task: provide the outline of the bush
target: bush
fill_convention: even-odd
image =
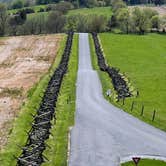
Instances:
[[[61,13],[56,11],[56,12],[54,11],[50,13],[48,17],[46,25],[47,29],[47,32],[50,33],[56,33],[63,32],[65,23],[65,18]]]
[[[40,8],[38,12],[44,12],[46,11],[42,8]]]
[[[47,5],[45,10],[48,12],[48,11],[55,10],[56,9],[56,5],[54,4],[50,4],[48,5]]]
[[[23,7],[24,5],[22,0],[15,0],[12,5],[12,9],[24,8]]]
[[[69,11],[67,10],[73,9],[73,5],[69,2],[61,2],[57,4],[55,8],[55,10],[61,12],[63,14],[65,14]]]
[[[97,33],[106,31],[107,29],[107,24],[108,22],[106,17],[102,15],[92,15],[90,16],[89,17],[88,24],[88,28],[89,32],[97,32]]]
[[[26,13],[26,14],[35,13],[34,9],[30,8],[26,8],[21,10],[18,12],[22,11]]]

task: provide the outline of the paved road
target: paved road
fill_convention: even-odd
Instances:
[[[102,89],[100,81],[96,71],[92,70],[90,55],[88,38],[88,34],[80,34],[79,41],[79,66],[77,84],[76,114],[75,125],[71,132],[71,145],[69,162],[69,166],[118,166],[121,159],[130,155],[157,155],[166,156],[166,133],[159,130],[137,119],[115,107],[109,103],[103,98],[102,93]]]

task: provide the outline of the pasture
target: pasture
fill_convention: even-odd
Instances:
[[[139,96],[135,97],[127,98],[124,103],[124,106],[122,101],[116,102],[110,98],[109,100],[113,101],[115,105],[116,105],[122,108],[126,111],[143,120],[151,124],[164,130],[166,130],[166,109],[165,111],[166,105],[166,70],[166,37],[163,35],[154,34],[150,34],[142,36],[132,35],[117,35],[108,33],[100,34],[101,43],[105,54],[105,57],[109,65],[115,67],[119,68],[121,73],[123,73],[130,81],[130,85],[131,89],[137,89],[139,92]],[[104,90],[112,88],[109,84],[104,83],[105,88]],[[153,113],[155,109],[156,111],[155,119],[152,123]],[[131,111],[131,105],[134,100],[134,105]]]
[[[83,8],[72,10],[69,11],[67,15],[70,15],[68,16],[73,15],[79,15],[77,14],[84,15],[103,15],[107,17],[109,17],[113,14],[112,13],[111,7],[95,7],[93,8]]]
[[[92,8],[84,8],[69,10],[67,14],[66,15],[68,16],[77,15],[81,14],[79,15],[86,15],[84,16],[91,15],[102,15],[107,17],[108,19],[112,14],[112,12],[110,7],[96,7]],[[39,15],[41,15],[48,16],[49,12],[43,12],[41,13],[32,13],[27,15],[28,18],[37,17]]]
[[[166,166],[166,162],[156,160],[152,160],[144,159],[142,161],[141,159],[138,165],[141,166]],[[136,165],[132,162],[128,162],[121,165],[122,166],[134,166]]]

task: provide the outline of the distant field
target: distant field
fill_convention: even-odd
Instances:
[[[134,35],[117,35],[108,33],[104,33],[100,35],[101,42],[108,62],[111,66],[120,68],[121,73],[125,73],[130,80],[133,86],[138,89],[139,93],[139,97],[135,98],[128,98],[125,102],[125,106],[122,106],[122,101],[118,105],[127,111],[149,123],[154,125],[166,131],[166,70],[166,35],[151,34],[142,36]],[[154,108],[156,111],[156,118],[154,122],[151,121]],[[132,101],[135,101],[134,108],[132,112],[130,110]],[[142,105],[144,105],[144,113],[143,117],[140,116],[142,108]]]
[[[111,8],[109,7],[97,7],[93,8],[86,8],[78,9],[70,10],[67,14],[67,16],[76,15],[80,14],[83,15],[93,15],[91,14],[99,15],[103,15],[107,17],[110,17],[112,14]],[[47,16],[49,12],[45,12],[41,13],[36,13],[28,14],[28,18],[31,18],[39,15],[42,14],[46,16]]]
[[[32,8],[35,12],[38,12],[41,8],[44,9],[46,8],[46,5],[37,5],[35,6],[27,7],[19,9],[16,9],[8,10],[9,13],[15,13],[20,10],[28,8]]]
[[[139,162],[139,166],[166,166],[166,162],[154,160],[142,160]],[[124,166],[134,166],[136,165],[132,162],[128,162],[126,163],[121,165]]]
[[[70,10],[68,13],[68,15],[73,15],[80,14],[83,15],[81,14],[86,15],[92,15],[90,14],[103,15],[109,17],[112,15],[112,12],[110,7],[97,7],[93,8],[84,8],[80,9]]]

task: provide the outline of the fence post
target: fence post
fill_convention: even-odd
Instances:
[[[123,101],[122,99],[123,102],[123,106],[125,103],[125,97],[123,97]]]
[[[154,121],[155,120],[156,110],[153,111],[152,121]]]
[[[142,106],[141,114],[139,115],[143,116],[144,112],[144,105],[142,105]]]
[[[132,111],[134,107],[134,101],[132,101],[131,110]]]

